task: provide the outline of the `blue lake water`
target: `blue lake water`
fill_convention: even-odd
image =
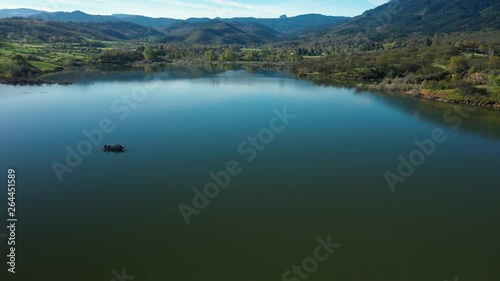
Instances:
[[[499,184],[500,150],[500,112],[475,110],[397,95],[362,91],[294,79],[283,72],[267,70],[208,71],[201,69],[178,69],[152,75],[140,71],[72,75],[75,84],[67,86],[0,86],[0,166],[6,186],[8,168],[15,168],[17,176],[17,280],[112,280],[123,269],[137,280],[239,280],[341,280],[345,281],[452,280],[498,280],[500,255],[500,195]],[[319,240],[328,238],[340,245],[326,260],[304,266],[303,261],[313,256]],[[211,171],[227,184],[212,198],[198,199],[198,209],[193,202],[195,188],[203,192],[206,185],[215,182]],[[105,153],[99,148],[104,144],[123,143],[127,148],[124,154]],[[7,245],[4,239],[0,245],[3,266],[0,275],[6,274]],[[181,203],[196,211],[186,218],[178,208]],[[393,190],[386,180],[387,172],[392,172]],[[1,222],[7,220],[6,207],[2,207]],[[7,191],[4,187],[0,197],[6,203]],[[235,172],[227,180],[229,163]],[[427,152],[417,145],[416,140],[426,144]],[[400,174],[401,158],[408,161]],[[440,143],[433,140],[433,132],[438,132]],[[293,272],[293,265],[300,266],[300,271]]]

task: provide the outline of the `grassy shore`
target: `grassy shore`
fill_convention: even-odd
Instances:
[[[320,59],[303,59],[292,66],[292,72],[299,77],[314,80],[347,81],[353,82],[360,88],[403,93],[423,98],[452,103],[493,108],[500,108],[500,40],[498,35],[492,39],[489,33],[468,34],[469,40],[464,40],[464,36],[448,35],[438,39],[413,38],[388,44],[370,51],[357,52],[351,49],[341,50]]]

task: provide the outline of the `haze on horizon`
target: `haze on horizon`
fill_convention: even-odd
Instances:
[[[50,12],[62,11],[66,12],[79,11],[91,14],[107,15],[116,14],[127,14],[142,15],[152,17],[164,17],[182,19],[193,17],[223,18],[242,17],[275,18],[281,15],[294,16],[312,13],[335,16],[355,16],[384,3],[389,0],[353,0],[349,1],[339,0],[292,0],[288,1],[280,0],[255,0],[249,1],[239,0],[144,0],[140,2],[129,0],[90,0],[83,2],[71,0],[25,0],[21,2],[9,2],[1,0],[0,9],[28,8]]]

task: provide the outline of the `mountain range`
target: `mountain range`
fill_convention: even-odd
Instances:
[[[68,40],[77,42],[85,39],[110,40],[136,40],[154,37],[160,42],[194,44],[237,44],[241,45],[269,43],[284,37],[310,30],[314,30],[322,28],[330,29],[348,20],[348,17],[335,17],[316,14],[311,14],[292,17],[282,16],[276,19],[242,18],[215,19],[203,18],[191,18],[184,20],[169,18],[154,18],[136,15],[117,14],[108,16],[100,15],[91,15],[80,11],[68,12],[46,12],[27,9],[16,9],[14,10],[0,10],[0,31],[9,37],[26,35],[34,39],[45,41],[54,36],[61,36]]]
[[[206,23],[212,20],[209,18],[191,18],[184,20],[169,18],[155,18],[137,15],[117,14],[108,16],[88,14],[80,11],[68,12],[47,12],[28,9],[12,9],[8,10],[0,10],[0,18],[17,17],[28,17],[32,18],[52,21],[93,23],[113,21],[130,22],[148,27],[161,28],[181,23]],[[347,21],[350,17],[342,17],[326,16],[318,14],[308,14],[294,17],[288,17],[284,15],[279,18],[254,18],[250,17],[244,18],[229,18],[225,19],[219,18],[216,19],[225,22],[258,23],[282,33],[290,33],[320,26],[333,26],[341,23]]]
[[[159,42],[170,42],[190,44],[237,44],[242,45],[267,43],[285,40],[311,44],[319,43],[326,45],[352,39],[379,42],[389,39],[399,38],[416,33],[428,36],[436,33],[469,32],[485,30],[500,30],[500,2],[496,0],[393,0],[354,18],[327,16],[316,14],[311,14],[292,17],[283,16],[274,19],[249,17],[245,18],[212,19],[206,18],[191,18],[184,20],[169,18],[154,18],[137,15],[116,14],[107,16],[86,14],[80,11],[51,13],[28,9],[0,10],[0,36],[20,36],[27,35],[44,40],[55,34],[70,37],[77,41],[86,38],[113,40],[133,40],[154,38]]]

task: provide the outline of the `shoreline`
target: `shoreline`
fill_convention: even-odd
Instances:
[[[435,91],[426,89],[418,90],[405,91],[397,90],[392,90],[384,88],[374,88],[374,86],[378,84],[364,84],[360,85],[358,82],[355,87],[359,89],[366,90],[379,90],[385,92],[389,92],[406,95],[425,100],[429,100],[437,102],[459,105],[470,107],[475,107],[496,110],[500,110],[500,103],[495,101],[487,100],[459,99],[453,100],[448,98],[442,97]]]
[[[496,110],[500,110],[500,103],[492,101],[485,101],[463,100],[452,100],[440,97],[439,96],[429,95],[421,91],[418,93],[404,92],[402,93],[407,94],[418,98],[440,102],[451,104],[456,104],[471,107],[479,107],[483,108]]]
[[[332,78],[331,76],[319,75],[304,75],[293,73],[298,79],[303,79],[318,82],[325,82],[355,88],[359,90],[369,90],[406,95],[421,99],[444,103],[460,105],[470,107],[475,107],[494,110],[500,110],[500,102],[496,102],[491,100],[480,100],[468,99],[462,95],[463,99],[455,99],[455,100],[440,96],[437,91],[428,89],[414,90],[399,90],[389,89],[374,81],[363,80],[348,76],[338,77],[339,79]]]
[[[10,79],[0,78],[0,84],[6,85],[19,86],[32,86],[53,85],[70,85],[74,83],[70,81],[50,81],[39,78],[35,79]]]
[[[459,99],[454,100],[442,97],[435,91],[426,89],[422,90],[413,90],[409,91],[388,89],[373,81],[367,81],[345,76],[335,79],[328,75],[306,75],[292,72],[290,73],[297,79],[302,79],[314,82],[324,82],[334,84],[338,84],[355,88],[361,90],[376,90],[384,92],[389,92],[407,95],[422,99],[451,104],[473,107],[477,107],[495,110],[500,110],[500,102],[488,100]],[[203,62],[183,60],[176,60],[168,63],[160,63],[146,64],[142,63],[127,65],[116,65],[125,69],[149,67],[174,67],[203,66],[220,66],[222,67],[230,65],[263,67],[266,68],[282,68],[292,65],[286,62],[252,62],[246,61],[226,62],[222,63],[216,62]],[[18,86],[31,86],[54,85],[72,85],[74,81],[57,81],[45,80],[43,74],[41,77],[33,78],[20,78],[12,79],[0,78],[0,84]],[[85,67],[78,68],[85,71]],[[43,73],[46,74],[53,74],[54,72]]]
[[[500,103],[495,101],[487,100],[460,99],[453,100],[448,98],[439,96],[439,93],[435,91],[427,89],[406,91],[404,90],[393,90],[382,87],[377,88],[373,86],[379,86],[379,84],[370,83],[366,84],[363,84],[358,82],[355,86],[357,89],[364,90],[376,90],[384,92],[390,92],[399,94],[406,95],[425,100],[429,100],[444,103],[459,105],[470,107],[476,107],[495,110],[500,110]]]

